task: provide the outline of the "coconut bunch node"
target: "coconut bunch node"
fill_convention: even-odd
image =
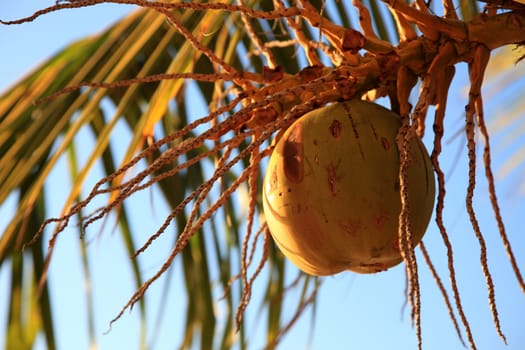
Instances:
[[[347,270],[362,273],[372,273],[385,270],[403,261],[399,241],[399,216],[402,206],[400,192],[400,157],[396,141],[401,122],[398,115],[377,104],[356,99],[345,102],[338,102],[309,112],[293,123],[278,141],[271,156],[264,180],[263,193],[263,203],[266,220],[274,240],[285,256],[304,272],[314,275],[331,275]],[[409,145],[409,164],[407,170],[409,186],[408,200],[413,247],[419,243],[425,232],[433,210],[435,194],[435,181],[430,158],[420,139],[414,136]]]

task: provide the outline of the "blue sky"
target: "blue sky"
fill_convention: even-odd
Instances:
[[[464,205],[467,180],[466,166],[467,162],[463,134],[453,137],[462,127],[467,86],[465,65],[460,65],[449,98],[443,162],[449,186],[445,212],[445,220],[454,249],[457,275],[462,298],[479,350],[507,349],[516,350],[525,348],[525,296],[520,291],[503,249],[490,208],[482,166],[477,167],[479,172],[476,208],[479,220],[487,241],[490,267],[494,280],[502,327],[510,343],[504,348],[494,329],[488,306],[486,288],[479,261],[479,245],[472,231]],[[402,314],[405,281],[403,267],[399,266],[384,273],[373,275],[359,275],[348,272],[324,279],[316,311],[315,334],[310,338],[311,326],[309,318],[305,316],[284,339],[280,349],[303,349],[312,339],[311,349],[416,349],[416,339],[407,310]],[[0,57],[0,92],[24,73],[74,39],[99,31],[130,10],[130,6],[100,5],[89,8],[64,11],[47,15],[31,23],[18,26],[0,26],[0,45],[6,49]],[[92,265],[92,284],[96,310],[95,331],[100,349],[136,349],[139,320],[137,310],[125,314],[114,326],[110,333],[103,335],[112,319],[134,290],[124,250],[119,235],[108,230],[99,237],[94,229],[89,248]],[[59,241],[51,268],[52,300],[57,311],[58,341],[60,349],[89,349],[85,319],[86,310],[78,241],[74,230],[64,232]],[[422,320],[424,349],[461,349],[436,285],[418,252],[422,295]],[[522,225],[525,202],[513,177],[499,181],[498,192],[509,237],[520,266],[525,270],[525,238]],[[158,193],[143,193],[132,199],[136,211],[131,216],[140,241],[156,230],[167,212]],[[180,337],[182,320],[180,309],[188,303],[182,290],[171,286],[169,300],[163,306],[165,312],[154,344],[156,349],[172,349],[176,343],[171,337]],[[424,241],[445,284],[449,286],[445,250],[435,223],[431,222]],[[54,199],[49,208],[50,215],[57,215],[61,209],[60,204],[67,194],[62,188],[68,181],[65,162],[53,172],[49,189]],[[4,1],[0,6],[0,18],[7,20],[29,15],[43,4],[25,0],[21,1]],[[153,251],[140,261],[147,275],[153,274],[161,264],[171,242],[167,239],[152,247]],[[0,270],[0,330],[5,325],[8,274],[5,268]],[[512,110],[502,95],[485,99],[487,115],[502,116],[506,108]],[[161,280],[150,289],[147,302],[152,311],[148,320],[153,324],[165,280]],[[4,225],[12,206],[9,202],[0,205],[0,230]],[[264,330],[257,322],[257,309],[252,312],[251,327],[260,334]],[[180,264],[176,263],[172,273],[174,287],[180,275]],[[87,158],[91,140],[86,132],[83,138]],[[497,170],[505,161],[495,153],[494,165]],[[125,138],[128,131],[121,126],[114,136]],[[94,172],[87,181],[92,184],[98,180],[100,173]],[[286,300],[295,309],[293,295]],[[0,344],[5,335],[0,331]],[[292,315],[284,313],[287,320]],[[524,88],[518,84],[515,89]],[[154,206],[151,197],[156,199]]]

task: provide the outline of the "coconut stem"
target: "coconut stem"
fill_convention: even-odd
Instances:
[[[410,163],[410,159],[409,146],[413,138],[417,137],[413,125],[410,125],[410,119],[406,117],[402,117],[402,124],[398,132],[396,141],[400,157],[400,168],[399,173],[401,206],[401,211],[399,215],[399,236],[398,240],[401,254],[407,266],[409,285],[409,294],[414,318],[419,349],[422,349],[421,318],[421,308],[420,291],[417,262],[414,249],[411,226],[409,200],[408,168]]]
[[[489,60],[490,52],[486,47],[480,45],[476,47],[473,61],[469,65],[469,71],[471,85],[469,95],[469,102],[465,109],[466,115],[466,131],[469,163],[468,167],[469,171],[469,179],[467,191],[466,202],[467,211],[475,234],[479,242],[480,248],[480,261],[483,273],[485,276],[487,287],[489,303],[497,333],[506,345],[506,338],[501,329],[495,297],[495,291],[491,273],[489,269],[487,257],[487,246],[474,210],[473,203],[474,193],[476,185],[476,156],[475,125],[474,116],[476,115],[480,120],[484,117],[482,108],[481,89],[482,82],[485,70]]]

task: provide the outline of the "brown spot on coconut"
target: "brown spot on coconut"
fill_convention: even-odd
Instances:
[[[329,128],[330,130],[330,134],[335,138],[339,138],[341,134],[341,123],[336,119],[335,118]]]
[[[284,140],[284,144],[282,148],[283,160],[284,173],[287,179],[294,183],[298,183],[302,181],[303,177],[303,152],[302,131],[301,122],[296,122],[290,129],[289,133],[283,137]]]

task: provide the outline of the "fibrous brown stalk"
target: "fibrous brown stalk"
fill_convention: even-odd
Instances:
[[[467,346],[464,341],[455,315],[447,292],[436,269],[433,264],[429,254],[423,242],[421,242],[419,246],[423,255],[423,256],[440,291],[446,304],[447,310],[452,321],[456,332],[463,346]]]
[[[488,264],[486,243],[477,219],[473,205],[473,201],[476,182],[476,157],[475,124],[474,115],[483,120],[484,116],[482,106],[481,89],[484,73],[490,57],[490,49],[480,45],[474,49],[474,59],[469,65],[469,73],[471,85],[469,93],[469,99],[468,104],[465,108],[466,116],[466,126],[469,166],[469,182],[467,190],[466,203],[467,211],[474,231],[480,245],[480,262],[486,281],[488,293],[489,303],[497,333],[503,340],[507,344],[506,338],[501,329],[495,297],[494,285]]]
[[[407,266],[409,286],[409,300],[411,301],[412,311],[415,320],[416,334],[418,341],[418,348],[422,350],[421,317],[421,302],[419,281],[417,260],[415,255],[412,234],[409,203],[409,194],[408,190],[410,185],[408,179],[408,170],[410,159],[409,152],[409,148],[412,138],[417,137],[413,123],[411,126],[409,118],[406,117],[402,119],[402,124],[398,132],[397,139],[397,143],[400,156],[400,166],[399,175],[401,203],[402,207],[399,217],[399,238],[398,238],[401,255]]]

